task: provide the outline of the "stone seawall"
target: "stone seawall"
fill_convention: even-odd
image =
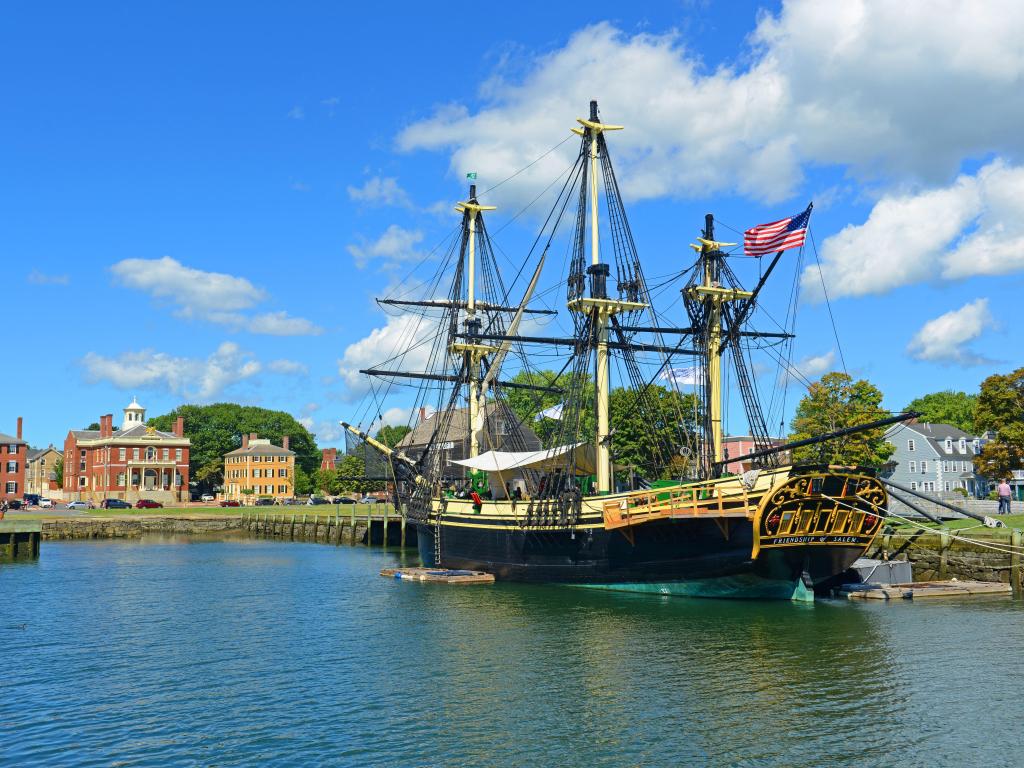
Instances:
[[[895,560],[903,559],[911,561],[914,581],[940,580],[951,579],[1011,583],[1011,572],[1015,566],[1019,585],[1020,581],[1020,563],[1011,559],[1009,539],[985,539],[982,544],[960,541],[951,537],[928,533],[879,535],[865,556],[873,558]]]
[[[154,533],[193,534],[243,530],[239,517],[221,516],[205,518],[190,518],[147,516],[127,518],[71,518],[58,520],[42,521],[42,539],[48,540],[115,538],[131,538]]]

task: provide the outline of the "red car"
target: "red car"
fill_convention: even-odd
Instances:
[[[163,504],[152,500],[144,499],[140,499],[135,506],[138,509],[148,509],[163,508]]]
[[[218,504],[222,507],[239,507],[241,503],[237,500],[223,500]]]

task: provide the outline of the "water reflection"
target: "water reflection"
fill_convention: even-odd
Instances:
[[[886,765],[925,754],[934,765],[1005,764],[1004,734],[1015,729],[1022,673],[1001,663],[1008,650],[1024,647],[1020,605],[1007,600],[923,605],[799,604],[688,600],[544,586],[449,587],[395,582],[376,575],[399,556],[373,549],[239,539],[219,534],[211,538],[165,537],[143,541],[47,543],[41,561],[29,567],[0,567],[0,593],[5,597],[0,643],[19,663],[5,682],[18,696],[0,696],[0,734],[14,764],[140,764],[529,765],[821,764]]]

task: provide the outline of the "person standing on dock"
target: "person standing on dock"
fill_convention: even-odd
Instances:
[[[1011,488],[1007,479],[1004,478],[997,486],[998,506],[997,514],[1010,514]]]

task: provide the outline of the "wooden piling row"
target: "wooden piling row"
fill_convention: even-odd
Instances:
[[[253,536],[291,540],[322,542],[339,546],[344,542],[353,545],[364,542],[368,545],[387,546],[397,538],[399,545],[404,548],[411,543],[405,514],[394,515],[386,506],[376,514],[371,507],[366,509],[364,516],[357,514],[356,505],[352,505],[349,515],[345,518],[338,509],[334,514],[325,516],[304,514],[298,515],[271,514],[257,511],[240,513],[240,527]]]

